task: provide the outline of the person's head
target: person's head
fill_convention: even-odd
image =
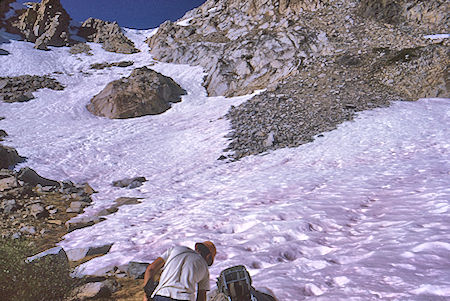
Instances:
[[[198,253],[204,258],[208,265],[209,267],[213,264],[216,253],[216,248],[214,244],[210,241],[206,241],[200,243],[200,242],[195,244],[195,248]]]

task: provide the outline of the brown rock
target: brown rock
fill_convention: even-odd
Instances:
[[[166,77],[159,73],[145,67],[134,70],[129,77],[114,81],[108,84],[105,89],[95,96],[87,107],[88,110],[95,115],[102,116],[113,119],[122,119],[162,113],[170,108],[170,103],[181,101],[180,96],[187,93],[170,78]]]
[[[121,28],[119,26],[116,22],[107,22],[99,19],[89,18],[83,23],[78,32],[78,35],[84,38],[89,42],[102,43],[105,50],[112,52],[122,53],[129,54],[139,52],[139,50],[135,48],[134,43],[127,38],[122,32]]]
[[[2,177],[4,176],[0,175],[0,191],[3,191],[12,189],[17,187],[18,186],[16,178],[13,176],[8,176]]]
[[[69,31],[70,17],[61,4],[59,0],[42,0],[42,3],[32,3],[32,7],[27,9],[19,16],[16,21],[12,22],[12,27],[28,41],[37,43],[36,44],[35,48],[46,50],[48,46],[64,46],[69,44]]]

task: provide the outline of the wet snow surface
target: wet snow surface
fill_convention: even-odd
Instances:
[[[312,143],[297,148],[280,150],[230,163],[216,160],[227,145],[228,122],[222,117],[232,105],[238,105],[251,96],[226,99],[222,97],[207,98],[201,83],[203,75],[201,68],[157,63],[152,68],[174,79],[190,93],[163,115],[123,120],[110,120],[93,116],[84,107],[110,81],[129,75],[132,69],[153,63],[142,40],[151,32],[127,30],[128,35],[145,51],[131,55],[105,53],[99,45],[91,44],[95,56],[70,55],[67,48],[53,48],[48,52],[33,50],[32,44],[15,41],[1,46],[12,54],[0,57],[0,76],[58,73],[53,76],[68,87],[63,91],[42,90],[34,94],[38,97],[30,102],[12,104],[0,103],[1,128],[9,133],[7,144],[17,148],[21,155],[28,157],[26,164],[48,178],[90,183],[99,193],[95,194],[93,206],[87,209],[83,216],[90,216],[111,205],[117,197],[131,196],[144,198],[141,204],[124,206],[97,225],[69,233],[60,244],[67,250],[114,243],[109,253],[86,263],[78,269],[79,273],[100,274],[132,261],[151,261],[174,243],[193,247],[195,241],[213,240],[218,246],[217,260],[211,268],[211,285],[222,269],[238,264],[245,264],[251,273],[256,288],[269,287],[280,300],[448,300],[450,296],[450,132],[450,103],[448,99],[423,99],[416,102],[396,102],[391,107],[360,113],[355,121],[346,123]],[[149,181],[137,189],[114,188],[111,181],[144,175]],[[135,60],[134,67],[90,70],[89,63]]]

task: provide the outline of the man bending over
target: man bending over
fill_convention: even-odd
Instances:
[[[209,241],[195,244],[195,250],[182,246],[176,246],[169,249],[152,263],[147,268],[144,277],[144,287],[162,268],[162,271],[158,285],[152,294],[144,297],[144,301],[150,301],[152,297],[154,301],[206,301],[206,292],[210,290],[208,266],[212,266],[216,253],[216,248],[213,243]]]

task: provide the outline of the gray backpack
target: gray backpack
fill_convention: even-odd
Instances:
[[[251,285],[251,279],[249,274],[244,265],[238,265],[226,269],[221,272],[218,278],[216,283],[218,288],[219,293],[224,294],[228,299],[228,301],[257,301],[253,287]]]

